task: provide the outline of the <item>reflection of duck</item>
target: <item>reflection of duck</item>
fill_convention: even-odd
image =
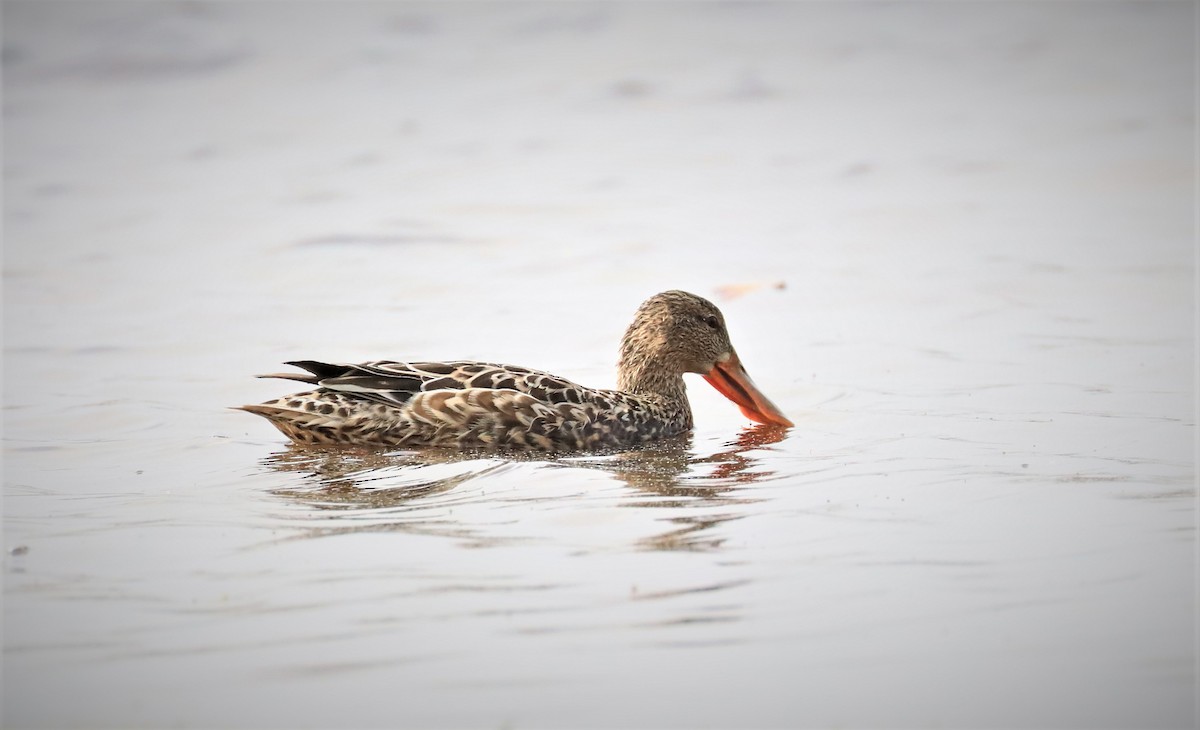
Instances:
[[[297,472],[318,482],[318,488],[286,488],[274,490],[277,495],[293,498],[319,508],[382,508],[398,506],[426,497],[448,492],[468,480],[486,475],[494,465],[484,461],[479,468],[470,468],[446,477],[433,478],[421,469],[436,464],[479,460],[477,456],[445,450],[393,454],[348,449],[312,450],[289,444],[287,449],[264,458],[262,464],[278,471]],[[387,477],[395,476],[398,470],[411,471],[412,478],[399,483]],[[380,482],[380,488],[372,488],[375,481]]]
[[[693,423],[682,374],[699,373],[754,421],[785,427],[794,425],[753,384],[732,346],[720,311],[707,300],[685,292],[671,291],[656,295],[642,304],[622,341],[617,390],[590,389],[542,372],[519,367],[473,362],[410,363],[383,361],[352,365],[304,361],[291,363],[310,373],[274,375],[317,385],[317,389],[242,408],[266,418],[297,443],[381,446],[493,446],[519,450],[555,451],[627,448],[689,432]]]
[[[771,477],[773,472],[754,471],[758,461],[744,452],[780,442],[786,434],[785,430],[765,425],[754,425],[743,430],[737,440],[724,444],[723,448],[709,455],[699,456],[693,452],[691,438],[685,437],[658,442],[642,449],[620,452],[604,457],[573,459],[569,464],[608,471],[631,487],[648,496],[654,496],[658,501],[647,501],[646,505],[678,506],[683,503],[698,500],[708,503],[742,501],[728,496],[729,492],[740,486]]]
[[[730,496],[730,492],[753,482],[773,477],[773,472],[756,470],[759,461],[745,452],[781,441],[786,431],[757,424],[744,430],[737,440],[709,455],[694,454],[690,435],[660,441],[646,448],[598,457],[495,459],[486,452],[438,449],[393,453],[386,453],[353,449],[313,450],[293,445],[264,459],[263,464],[275,470],[298,472],[319,482],[317,488],[289,488],[274,491],[278,495],[293,498],[321,508],[376,508],[397,507],[434,495],[446,493],[463,483],[522,463],[607,472],[644,496],[629,505],[666,507],[744,503],[754,500]],[[465,467],[447,475],[434,476],[435,467],[458,464]]]
[[[690,434],[660,441],[644,449],[594,457],[538,457],[513,454],[499,460],[494,453],[467,450],[437,449],[391,453],[350,448],[316,450],[294,445],[263,460],[270,469],[299,473],[316,483],[310,486],[298,485],[272,491],[276,495],[336,517],[334,522],[310,527],[292,540],[364,532],[406,532],[470,540],[474,546],[504,544],[504,539],[454,517],[439,507],[465,498],[450,494],[462,484],[526,466],[604,471],[633,489],[632,499],[620,499],[623,506],[638,509],[661,509],[670,529],[636,540],[639,549],[659,551],[702,551],[719,549],[725,539],[713,533],[715,527],[745,515],[745,506],[758,500],[743,490],[748,484],[773,477],[775,473],[762,470],[762,460],[748,452],[780,441],[787,433],[782,429],[757,424],[744,430],[738,439],[709,454],[696,454]],[[475,499],[468,490],[465,499]]]

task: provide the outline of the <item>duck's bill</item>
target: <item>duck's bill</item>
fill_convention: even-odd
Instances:
[[[731,353],[729,359],[723,362],[718,362],[715,367],[703,376],[710,384],[726,397],[738,405],[741,411],[747,418],[760,423],[790,427],[794,425],[756,386],[742,365],[736,353]]]

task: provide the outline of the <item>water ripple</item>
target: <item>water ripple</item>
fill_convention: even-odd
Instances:
[[[353,449],[314,449],[292,445],[264,459],[261,465],[274,471],[298,474],[299,478],[271,493],[305,509],[288,511],[283,519],[303,526],[300,533],[283,539],[304,539],[367,532],[398,532],[449,537],[482,546],[519,543],[534,539],[516,531],[517,519],[507,509],[522,504],[521,521],[534,514],[551,523],[564,504],[571,504],[573,514],[582,503],[587,514],[601,516],[611,509],[652,509],[653,534],[634,538],[632,549],[662,551],[708,551],[720,549],[724,541],[713,529],[745,515],[731,508],[758,502],[749,487],[781,477],[763,465],[761,451],[782,440],[787,431],[763,426],[747,428],[733,441],[697,446],[691,436],[664,441],[641,449],[601,455],[537,456],[433,450],[382,453]]]

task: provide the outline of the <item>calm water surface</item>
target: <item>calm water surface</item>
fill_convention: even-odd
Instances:
[[[1190,727],[1197,719],[1194,155],[1194,4],[766,4],[4,3],[4,726],[15,727]],[[697,431],[641,452],[551,459],[296,449],[265,422],[226,407],[273,398],[291,386],[250,377],[291,359],[476,358],[548,369],[589,385],[612,386],[618,338],[642,298],[675,287],[716,299],[753,378],[798,424],[788,431],[751,426],[699,378],[691,381]]]

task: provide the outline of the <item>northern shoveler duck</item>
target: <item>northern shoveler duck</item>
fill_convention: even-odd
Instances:
[[[746,417],[761,423],[789,427],[794,424],[754,385],[732,346],[721,312],[709,301],[684,291],[669,291],[653,296],[640,306],[621,343],[617,391],[588,388],[544,372],[509,365],[464,361],[440,362],[375,361],[361,364],[335,364],[313,361],[288,362],[307,373],[265,375],[311,383],[318,388],[240,409],[265,417],[293,441],[303,444],[415,447],[433,446],[488,447],[545,451],[601,450],[628,447],[690,431],[694,423],[682,374],[697,373],[738,406]]]

